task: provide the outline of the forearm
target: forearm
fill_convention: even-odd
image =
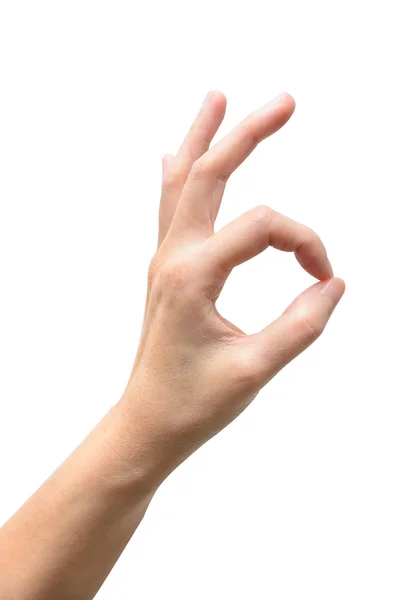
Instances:
[[[150,440],[144,439],[144,427],[132,418],[126,400],[122,399],[109,412],[76,450],[0,530],[0,597],[4,600],[80,600],[93,598],[125,547],[141,520],[157,486],[154,479]]]

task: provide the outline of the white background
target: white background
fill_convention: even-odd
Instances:
[[[189,2],[70,1],[66,2],[3,0],[0,5],[0,366],[0,520],[4,522],[56,468],[120,396],[128,378],[141,329],[147,266],[155,247],[162,154],[176,151],[208,89],[221,89],[229,99],[228,110],[217,139],[250,112],[280,92],[289,91],[297,101],[296,113],[283,131],[263,143],[230,180],[217,227],[257,204],[266,204],[314,228],[324,238],[336,275],[346,278],[347,292],[320,340],[276,377],[241,417],[187,461],[162,486],[136,534],[99,593],[97,598],[181,599],[395,599],[397,595],[397,434],[395,365],[396,303],[396,86],[394,2],[341,1],[325,2],[302,0],[232,2],[224,0]],[[250,333],[259,329],[284,309],[291,299],[312,282],[291,256],[271,250],[234,271],[219,305],[225,316]]]

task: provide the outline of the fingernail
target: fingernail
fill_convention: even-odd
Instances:
[[[268,108],[272,108],[282,103],[284,100],[286,96],[286,93],[281,93],[271,100],[265,104],[265,107]]]
[[[330,299],[333,305],[336,306],[342,297],[345,290],[345,284],[343,280],[338,278],[333,277],[329,280],[325,282],[321,288],[321,294],[326,297]]]

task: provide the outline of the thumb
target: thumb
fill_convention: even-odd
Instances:
[[[329,319],[345,290],[345,282],[341,279],[333,277],[325,281],[318,282],[300,294],[284,312],[281,316],[260,332],[249,336],[252,343],[257,366],[259,357],[260,378],[263,386],[281,369],[315,341],[323,331]]]

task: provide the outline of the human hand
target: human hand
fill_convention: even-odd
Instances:
[[[227,99],[219,92],[212,92],[208,96],[176,156],[166,155],[163,159],[163,185],[160,205],[158,249],[150,264],[146,310],[141,342],[131,377],[122,400],[126,415],[131,415],[135,434],[144,435],[143,447],[155,478],[161,480],[199,446],[232,421],[252,400],[263,386],[283,367],[313,342],[322,332],[333,310],[344,292],[344,281],[334,277],[325,249],[319,237],[310,229],[265,206],[257,206],[214,234],[214,224],[228,178],[264,138],[274,133],[287,122],[294,110],[294,100],[289,94],[283,94],[253,113],[209,150],[210,144],[224,116]],[[319,281],[297,297],[281,316],[259,333],[247,335],[217,312],[216,301],[228,276],[234,267],[262,252],[269,246],[294,253],[301,266]]]
[[[146,310],[141,341],[130,379],[122,397],[69,457],[0,530],[0,597],[38,600],[75,598],[81,600],[94,597],[141,520],[158,486],[186,457],[238,415],[273,376],[319,336],[344,291],[344,281],[334,278],[323,244],[313,231],[264,206],[255,208],[214,234],[213,228],[227,179],[263,139],[281,127],[293,113],[294,100],[286,94],[249,116],[220,142],[208,149],[225,113],[225,97],[219,93],[211,93],[176,156],[164,158],[163,190],[161,199],[158,249],[150,265]],[[259,333],[247,335],[220,315],[216,308],[216,301],[228,276],[234,267],[266,249],[270,245],[285,251],[292,251],[303,268],[320,281],[300,295],[281,316]]]

